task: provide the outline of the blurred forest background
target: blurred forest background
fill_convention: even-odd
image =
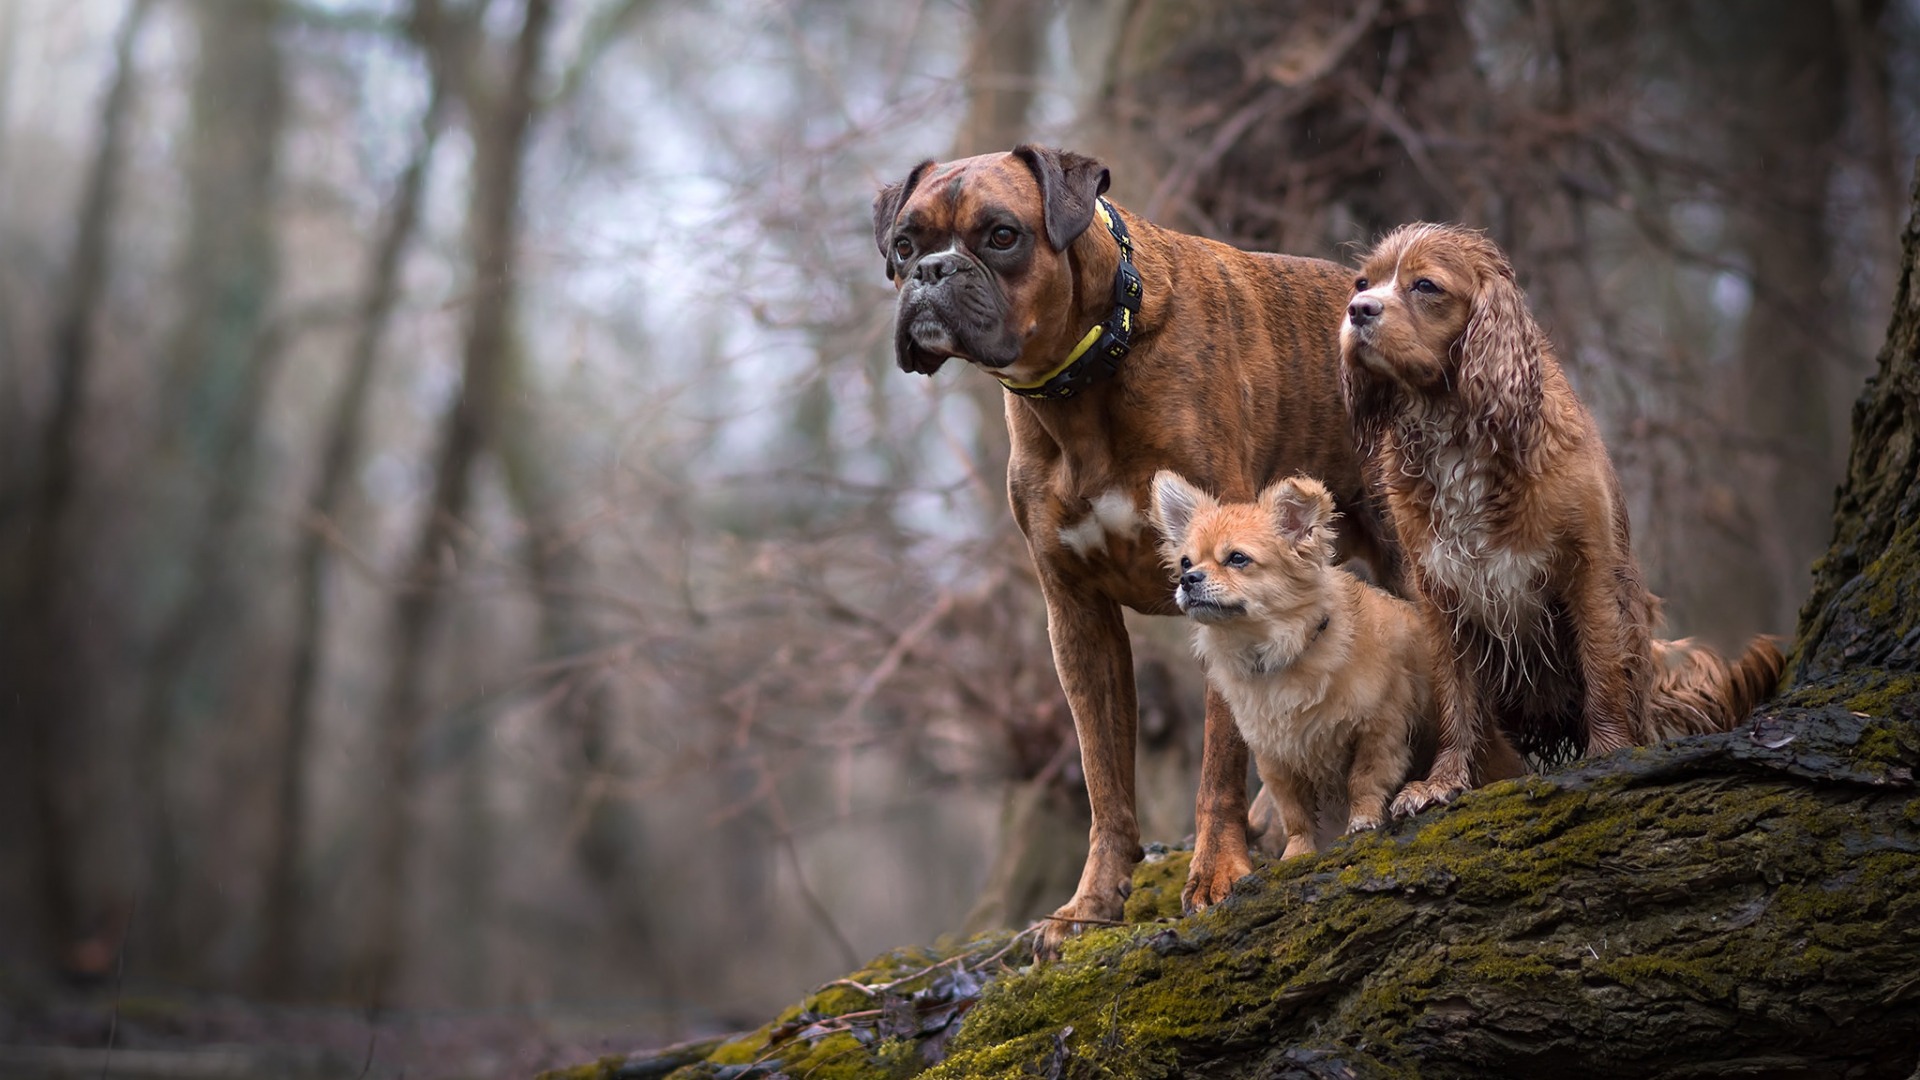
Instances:
[[[1004,502],[1005,437],[998,384],[955,367],[928,381],[892,367],[891,295],[869,233],[869,198],[918,161],[1045,141],[1103,157],[1118,201],[1160,222],[1243,245],[1346,260],[1390,225],[1421,217],[1483,226],[1508,249],[1578,388],[1599,417],[1630,496],[1640,555],[1675,632],[1730,644],[1753,632],[1790,633],[1845,455],[1848,411],[1886,327],[1907,173],[1920,145],[1920,0],[1054,0],[0,0],[0,1009],[0,1041],[29,1039],[53,985],[106,986],[352,1009],[599,1015],[641,1043],[741,1022],[884,947],[1032,917],[1070,894],[1084,850],[1086,804],[1037,596]],[[1190,831],[1201,683],[1177,622],[1139,620],[1145,833],[1171,841]]]

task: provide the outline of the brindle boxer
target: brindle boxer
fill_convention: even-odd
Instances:
[[[898,290],[896,348],[900,368],[930,375],[951,357],[968,361],[1004,383],[1011,444],[1009,496],[1043,589],[1056,668],[1074,716],[1092,811],[1091,849],[1076,892],[1044,931],[1049,950],[1083,921],[1118,919],[1140,849],[1134,802],[1136,697],[1122,604],[1144,613],[1176,615],[1172,577],[1161,563],[1144,512],[1154,472],[1170,468],[1225,501],[1252,501],[1270,481],[1301,472],[1323,479],[1345,513],[1339,539],[1385,578],[1398,581],[1397,557],[1381,519],[1369,504],[1340,396],[1338,331],[1351,288],[1351,271],[1328,261],[1249,252],[1154,226],[1105,203],[1109,171],[1089,157],[1025,145],[1012,151],[945,163],[923,162],[874,201],[874,235]],[[1214,904],[1249,870],[1245,749],[1223,698],[1208,691],[1195,853],[1182,899],[1189,911]]]

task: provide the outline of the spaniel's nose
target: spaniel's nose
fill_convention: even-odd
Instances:
[[[1202,570],[1187,570],[1180,578],[1180,583],[1190,589],[1204,582],[1207,576]]]
[[[1354,299],[1349,305],[1347,311],[1349,320],[1356,325],[1360,325],[1379,316],[1383,310],[1380,301],[1374,297],[1362,295]]]

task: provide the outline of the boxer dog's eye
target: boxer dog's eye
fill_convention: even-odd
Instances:
[[[1415,291],[1432,295],[1438,295],[1441,291],[1437,285],[1429,279],[1425,278],[1420,278],[1415,281],[1412,286]]]
[[[904,260],[912,256],[914,248],[912,241],[904,236],[897,238],[894,247],[894,252],[898,258]]]
[[[1005,250],[1014,246],[1018,239],[1019,233],[1009,226],[1002,225],[992,229],[988,235],[988,242],[990,246],[998,250]]]
[[[1368,278],[1360,277],[1354,282],[1354,290],[1357,292],[1362,292],[1367,290],[1369,286]]]
[[[1227,565],[1236,568],[1243,568],[1249,565],[1252,560],[1243,552],[1235,551],[1230,553],[1225,561]]]

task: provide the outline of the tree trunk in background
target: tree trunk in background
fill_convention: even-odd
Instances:
[[[249,606],[236,601],[244,546],[239,528],[253,493],[259,415],[282,345],[267,323],[278,274],[275,208],[279,138],[287,109],[277,7],[240,0],[211,0],[191,6],[199,41],[187,159],[187,232],[181,267],[183,311],[170,347],[162,456],[177,474],[157,483],[155,539],[162,552],[183,536],[185,574],[159,591],[167,598],[146,662],[147,686],[136,738],[151,779],[144,823],[150,866],[146,941],[166,970],[200,964],[209,938],[222,926],[204,853],[183,843],[188,836],[228,837],[229,831],[186,828],[195,808],[176,791],[179,748],[196,729],[203,732],[228,702],[229,674]]]
[[[20,375],[20,360],[10,335],[0,333],[0,452],[9,460],[17,461],[26,456],[31,443],[25,419],[27,414]],[[18,50],[19,3],[0,4],[0,140],[5,140],[11,129],[13,92]],[[12,466],[0,467],[0,513],[18,496],[18,486],[24,479]],[[14,181],[9,161],[0,159],[0,212],[10,205]],[[0,281],[0,320],[12,320],[15,308],[4,283]]]
[[[115,44],[113,78],[101,104],[97,142],[82,191],[67,279],[54,324],[50,353],[54,396],[41,437],[37,479],[18,574],[19,606],[3,640],[14,693],[4,696],[14,730],[27,733],[26,770],[35,829],[41,932],[55,958],[74,941],[81,913],[75,861],[79,838],[72,795],[83,769],[70,744],[87,723],[84,695],[79,688],[72,606],[78,599],[70,561],[75,541],[67,529],[81,455],[86,386],[93,361],[93,327],[108,279],[107,255],[119,204],[117,187],[124,166],[127,121],[135,73],[131,54],[151,6],[150,0],[132,0]]]
[[[1789,669],[1797,683],[1826,679],[1848,670],[1881,668],[1910,672],[1920,667],[1920,161],[1916,161],[1912,182],[1913,213],[1903,235],[1903,259],[1889,332],[1878,359],[1878,370],[1852,409],[1852,448],[1834,516],[1831,545],[1814,566],[1811,591],[1800,613],[1800,638]]]
[[[1697,77],[1713,85],[1697,106],[1703,114],[1727,117],[1731,175],[1766,178],[1729,205],[1729,233],[1753,288],[1732,371],[1708,376],[1710,387],[1731,378],[1727,425],[1737,442],[1728,452],[1702,446],[1709,492],[1746,489],[1754,494],[1740,507],[1731,494],[1704,500],[1709,527],[1669,591],[1683,595],[1691,630],[1730,646],[1757,627],[1781,633],[1790,625],[1805,586],[1807,568],[1827,540],[1825,519],[1801,509],[1828,500],[1845,450],[1841,414],[1828,387],[1849,343],[1831,290],[1826,211],[1845,116],[1845,55],[1832,5],[1772,0],[1698,6],[1691,12],[1707,66]]]
[[[1051,20],[1051,5],[1043,0],[975,0],[973,30],[963,75],[969,98],[950,156],[957,158],[1008,150],[1032,139],[1028,120],[1042,75],[1047,28]],[[969,368],[963,385],[978,414],[973,462],[981,483],[991,493],[990,508],[1003,504],[1009,448],[1005,419],[1005,394],[998,382]],[[1011,518],[998,515],[999,530],[1012,537]]]
[[[550,0],[528,0],[505,87],[495,90],[473,81],[463,87],[475,144],[469,225],[473,272],[460,393],[447,415],[437,456],[433,488],[393,608],[388,680],[374,719],[383,772],[372,795],[373,874],[360,967],[373,1002],[389,1005],[405,966],[407,877],[418,826],[419,740],[427,716],[426,669],[469,505],[475,460],[497,434],[510,340],[510,317],[515,295],[516,252],[524,151],[535,108],[534,87],[552,11]]]
[[[402,259],[417,228],[429,168],[443,122],[445,95],[444,80],[435,72],[413,155],[394,184],[359,301],[354,337],[347,356],[346,374],[325,433],[318,472],[300,527],[296,558],[297,592],[285,715],[276,754],[278,783],[255,984],[262,993],[286,997],[302,988],[303,877],[307,850],[307,773],[328,625],[325,591],[332,535],[341,520],[348,483],[359,460],[371,390],[399,289]]]
[[[1102,44],[1083,73],[1090,92],[1079,125],[1091,148],[1113,168],[1116,194],[1132,209],[1160,223],[1245,246],[1303,254],[1329,254],[1407,220],[1487,216],[1487,194],[1466,186],[1436,164],[1420,133],[1471,125],[1480,85],[1465,24],[1455,3],[1375,0],[1340,8],[1294,0],[1279,4],[1234,0],[1139,0],[1131,5],[1078,5],[1074,39]]]

